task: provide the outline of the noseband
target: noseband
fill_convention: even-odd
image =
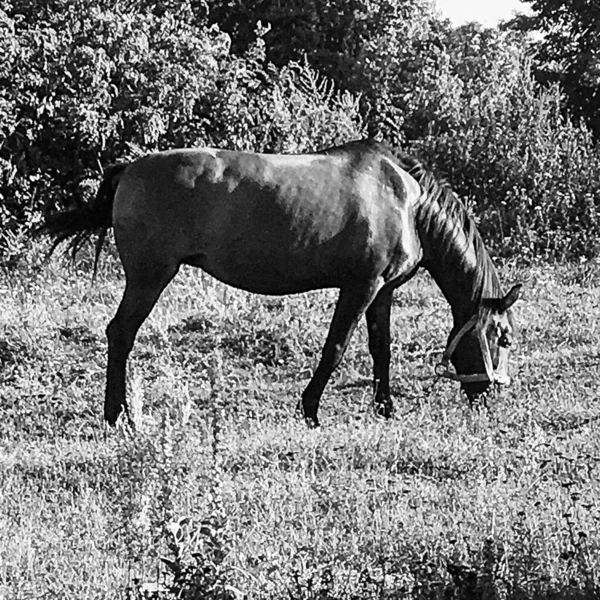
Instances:
[[[491,382],[506,383],[507,376],[494,369],[488,342],[487,338],[484,332],[485,323],[483,317],[481,308],[477,313],[470,318],[457,333],[454,337],[449,340],[440,362],[435,368],[435,372],[438,377],[448,379],[462,383]],[[485,373],[463,375],[457,373],[450,368],[450,360],[459,342],[470,329],[475,329],[481,348],[485,369]],[[502,365],[500,360],[498,366]]]

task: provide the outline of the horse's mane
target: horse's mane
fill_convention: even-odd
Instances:
[[[421,186],[422,192],[416,215],[416,221],[421,237],[433,242],[436,254],[454,263],[464,271],[473,270],[473,300],[478,303],[482,297],[499,296],[502,292],[497,273],[474,221],[465,205],[452,190],[448,182],[435,176],[420,160],[400,149],[383,146],[393,157],[398,165],[412,176]],[[477,262],[473,266],[469,258],[472,249]]]
[[[358,164],[369,157],[380,155],[385,156],[411,175],[420,185],[422,193],[419,199],[416,214],[416,221],[421,239],[426,239],[436,255],[443,259],[445,263],[452,263],[458,269],[472,278],[472,300],[477,304],[484,297],[496,297],[502,294],[501,286],[497,273],[474,221],[464,204],[452,190],[448,182],[435,176],[419,159],[403,150],[371,139],[362,139],[322,151],[327,154],[352,152]],[[475,265],[470,259],[475,256]]]

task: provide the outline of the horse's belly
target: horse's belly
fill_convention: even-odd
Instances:
[[[185,263],[202,268],[206,272],[224,283],[250,292],[269,295],[280,295],[298,293],[326,287],[340,287],[343,276],[341,266],[332,264],[328,261],[317,261],[276,252],[269,254],[256,254],[245,252],[234,253],[226,252],[213,256],[209,253],[195,255],[186,259]]]

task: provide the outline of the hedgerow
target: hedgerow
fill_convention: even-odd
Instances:
[[[532,258],[570,259],[597,256],[598,248],[600,193],[600,154],[594,144],[590,130],[570,119],[564,109],[564,96],[557,86],[541,87],[535,82],[530,59],[518,44],[500,39],[485,39],[475,29],[471,38],[470,74],[461,64],[458,71],[449,54],[440,66],[434,82],[416,102],[420,119],[425,125],[411,141],[411,148],[452,183],[453,187],[476,214],[486,240],[503,254]],[[489,42],[495,45],[491,52]]]
[[[256,42],[245,57],[230,55],[230,37],[206,20],[206,9],[191,1],[173,2],[106,0],[89,5],[85,0],[57,0],[51,8],[48,4],[6,2],[0,5],[0,25],[4,34],[0,48],[0,118],[0,207],[3,227],[0,242],[5,260],[20,249],[19,236],[42,218],[43,211],[78,204],[93,193],[103,165],[143,153],[174,147],[204,145],[261,150],[304,150],[362,136],[362,122],[355,97],[337,92],[306,64],[293,64],[280,69],[266,63],[259,28]]]
[[[473,24],[457,28],[440,18],[427,0],[388,0],[384,2],[333,0],[309,0],[287,5],[271,0],[251,4],[235,0],[210,0],[211,15],[233,34],[238,49],[246,48],[255,22],[269,20],[274,24],[265,39],[269,45],[267,56],[281,64],[305,51],[312,63],[333,79],[339,87],[361,94],[361,104],[369,133],[412,150],[448,181],[472,208],[488,244],[501,254],[558,259],[597,255],[598,226],[600,155],[588,130],[568,115],[566,95],[557,87],[543,87],[537,83],[528,53],[532,42],[520,34],[502,32]]]
[[[590,132],[567,114],[565,94],[557,87],[541,87],[535,80],[524,37],[471,25],[456,29],[439,17],[428,0],[360,0],[304,0],[301,4],[264,2],[252,4],[221,0],[202,1],[102,0],[91,6],[83,0],[28,1],[0,0],[0,250],[5,266],[24,251],[28,231],[49,211],[82,203],[94,193],[104,165],[148,152],[174,147],[207,145],[242,150],[277,152],[308,151],[370,135],[411,150],[448,181],[472,209],[488,244],[503,255],[565,259],[597,255],[600,155]]]

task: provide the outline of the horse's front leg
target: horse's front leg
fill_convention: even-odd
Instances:
[[[378,279],[365,285],[342,289],[339,296],[326,340],[322,352],[320,361],[308,385],[302,395],[302,408],[305,420],[310,427],[317,427],[319,423],[317,415],[321,396],[331,375],[340,362],[353,332],[359,320],[373,300],[382,285],[382,281]]]
[[[376,413],[387,418],[391,417],[393,410],[393,405],[390,393],[389,376],[391,354],[390,349],[390,318],[393,288],[389,287],[381,290],[366,311],[369,345],[369,350],[373,361],[374,377],[374,407]]]

